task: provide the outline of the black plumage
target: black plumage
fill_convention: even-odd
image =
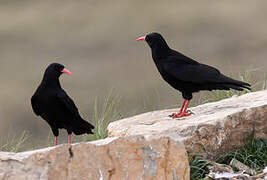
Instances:
[[[50,126],[55,137],[55,146],[57,143],[57,136],[60,134],[58,129],[62,128],[67,130],[69,137],[69,144],[70,142],[70,137],[72,132],[77,135],[80,135],[85,133],[89,134],[93,134],[91,129],[95,129],[93,125],[81,118],[78,109],[71,98],[67,94],[62,88],[60,84],[59,79],[60,75],[64,73],[71,75],[71,72],[62,65],[57,63],[53,63],[48,66],[44,74],[43,79],[41,83],[32,97],[31,100],[32,107],[34,112],[37,116],[41,116]]]
[[[168,83],[174,88],[182,92],[182,95],[185,100],[182,105],[180,112],[171,116],[175,118],[190,115],[187,111],[187,107],[189,102],[192,98],[192,93],[197,92],[201,90],[227,90],[234,89],[240,91],[246,89],[250,89],[250,84],[241,81],[235,80],[222,74],[219,70],[213,67],[200,63],[170,48],[167,43],[162,36],[158,33],[151,33],[147,35],[139,38],[136,40],[145,40],[151,48],[152,52],[152,57],[163,79]],[[185,111],[182,109],[185,105]]]

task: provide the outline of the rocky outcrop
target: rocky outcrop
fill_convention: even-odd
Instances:
[[[61,145],[55,148],[54,147],[33,151],[18,153],[14,153],[0,152],[0,179],[3,180],[56,180],[140,180],[152,180],[156,179],[163,180],[189,180],[189,168],[186,150],[183,145],[173,138],[160,136],[149,137],[139,136],[130,136],[132,137],[109,138],[102,140],[92,142],[69,145]]]
[[[173,119],[167,116],[177,111],[177,109],[163,110],[145,113],[134,117],[128,118],[111,123],[108,128],[109,137],[141,135],[147,136],[162,135],[175,138],[184,143],[185,146],[188,152],[195,153],[202,153],[211,158],[222,152],[241,146],[248,142],[249,138],[253,136],[257,138],[267,138],[267,91],[258,91],[260,92],[249,93],[238,97],[234,97],[217,102],[204,104],[193,108],[190,108],[194,115],[180,119]]]
[[[212,158],[219,153],[244,145],[252,135],[258,138],[267,138],[267,90],[243,95],[239,97],[235,97],[212,103],[205,104],[190,109],[194,112],[194,115],[180,119],[171,119],[168,115],[178,110],[176,109],[156,111],[143,114],[111,123],[108,128],[110,138],[91,142],[60,146],[33,151],[17,153],[0,152],[0,180],[35,180],[39,179],[44,180],[79,180],[151,180],[189,180],[189,168],[187,152],[200,153],[206,154],[208,158]]]

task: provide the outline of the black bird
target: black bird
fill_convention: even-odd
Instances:
[[[184,99],[179,113],[175,113],[169,116],[173,118],[178,118],[191,115],[187,110],[189,102],[192,98],[192,93],[197,92],[201,90],[227,90],[234,89],[240,91],[246,89],[250,90],[250,84],[241,81],[235,80],[224,75],[218,70],[216,68],[200,63],[170,48],[167,43],[162,36],[158,33],[151,33],[136,40],[138,41],[145,40],[151,48],[152,53],[152,57],[155,63],[157,68],[161,75],[164,80],[177,90],[181,92]]]
[[[54,143],[56,147],[57,143],[57,136],[60,134],[58,129],[63,128],[67,130],[68,135],[68,139],[69,145],[71,142],[71,135],[73,131],[75,135],[80,135],[85,133],[89,134],[93,134],[91,129],[94,129],[94,126],[82,119],[80,115],[76,106],[73,101],[61,87],[59,80],[60,75],[64,73],[69,74],[67,75],[72,75],[72,73],[62,65],[57,63],[51,63],[47,68],[44,74],[43,79],[41,83],[32,97],[31,100],[32,107],[34,112],[37,116],[41,116],[50,126],[55,137]]]

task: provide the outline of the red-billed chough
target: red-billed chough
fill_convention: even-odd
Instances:
[[[71,142],[71,135],[73,131],[75,135],[80,135],[85,133],[89,134],[93,134],[91,129],[94,129],[94,126],[82,119],[80,115],[76,106],[73,101],[61,87],[59,80],[60,75],[64,73],[69,75],[73,74],[62,65],[57,63],[51,63],[47,68],[44,74],[43,79],[41,83],[32,97],[31,100],[32,107],[34,112],[37,116],[41,116],[50,126],[55,137],[54,143],[56,147],[57,143],[57,136],[60,134],[58,129],[63,128],[67,130],[68,134],[68,139],[69,145]]]
[[[201,90],[227,90],[234,89],[240,91],[246,89],[250,89],[250,84],[230,78],[220,73],[220,71],[213,67],[200,63],[170,48],[167,43],[162,36],[158,33],[151,33],[147,35],[139,38],[138,37],[137,41],[145,40],[151,48],[152,53],[152,57],[155,63],[157,68],[161,75],[163,79],[173,87],[181,92],[184,99],[180,111],[171,115],[172,118],[178,118],[191,115],[187,111],[188,106],[189,102],[192,98],[192,93],[197,92]]]

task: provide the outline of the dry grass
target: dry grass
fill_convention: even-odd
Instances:
[[[21,151],[26,149],[24,148],[29,148],[27,141],[28,139],[29,141],[29,133],[25,131],[18,135],[16,135],[12,129],[8,129],[10,130],[6,137],[1,137],[0,140],[0,151],[12,152],[16,152]]]

